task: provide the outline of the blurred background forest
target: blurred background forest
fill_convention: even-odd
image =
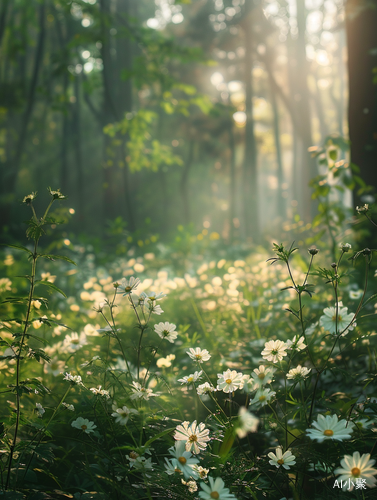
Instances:
[[[31,191],[45,192],[47,186],[60,189],[70,199],[59,215],[70,222],[65,236],[72,234],[90,241],[115,242],[117,253],[136,245],[146,251],[151,244],[193,237],[210,241],[259,243],[272,234],[276,239],[292,227],[309,227],[316,210],[309,181],[321,173],[315,146],[337,143],[337,167],[346,167],[351,162],[360,168],[358,175],[367,185],[377,186],[377,126],[375,72],[377,65],[377,1],[371,0],[133,0],[0,0],[0,176],[1,240],[7,242],[19,236],[19,222],[26,218],[20,200]],[[356,192],[350,174],[347,192],[341,194],[344,206],[373,201],[373,189],[363,198]],[[346,141],[351,138],[351,153]]]

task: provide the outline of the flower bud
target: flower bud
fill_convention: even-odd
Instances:
[[[345,253],[349,251],[350,249],[351,251],[352,246],[348,243],[342,243],[340,246],[341,250]]]
[[[312,247],[308,249],[309,254],[313,256],[317,254],[318,254],[319,250],[317,248],[313,247]]]

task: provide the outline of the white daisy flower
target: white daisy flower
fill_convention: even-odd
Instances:
[[[286,345],[288,349],[293,349],[297,351],[299,351],[303,350],[307,347],[305,343],[304,344],[305,339],[303,336],[299,337],[298,335],[295,335],[292,340],[288,340],[286,341]]]
[[[295,456],[290,452],[292,451],[286,451],[283,455],[281,447],[277,447],[275,451],[275,455],[273,452],[268,453],[268,457],[272,459],[268,461],[270,464],[275,466],[278,468],[282,467],[287,470],[290,469],[290,466],[295,465]]]
[[[65,363],[65,362],[61,360],[56,356],[54,356],[50,361],[50,362],[44,364],[44,373],[48,374],[52,374],[54,376],[61,374],[63,369],[64,369]]]
[[[244,438],[250,432],[256,432],[258,427],[259,419],[244,407],[240,407],[238,415],[239,421],[238,419],[239,425],[236,429],[236,432],[239,438]]]
[[[373,476],[377,475],[377,470],[372,467],[375,463],[374,459],[370,460],[370,454],[364,454],[360,457],[360,453],[357,451],[350,455],[345,455],[343,459],[340,461],[341,467],[335,469],[334,473],[341,476],[337,479],[341,482],[344,481],[343,488],[349,491],[353,491],[354,483],[352,482],[359,483],[362,479],[362,483],[370,488],[376,486],[377,479]]]
[[[207,447],[207,442],[210,441],[209,434],[209,429],[206,429],[204,423],[197,424],[196,420],[191,423],[186,420],[176,427],[176,431],[173,439],[180,441],[185,441],[186,451],[191,451],[196,454],[203,450]]]
[[[140,279],[132,276],[129,279],[123,278],[119,281],[113,283],[114,288],[120,289],[117,293],[123,293],[124,296],[128,295],[134,290],[135,290],[140,283]]]
[[[154,325],[154,329],[161,339],[165,339],[174,344],[174,340],[177,338],[178,334],[175,330],[176,329],[176,325],[168,322],[161,322],[158,324]]]
[[[128,421],[128,420],[132,414],[138,414],[138,410],[131,408],[126,407],[128,406],[124,406],[121,408],[112,408],[116,411],[110,415],[115,418],[115,422],[120,424],[121,425],[126,425]]]
[[[160,306],[151,301],[147,301],[146,303],[145,301],[145,305],[150,312],[155,314],[160,315],[164,312]]]
[[[215,392],[216,390],[216,388],[211,385],[207,382],[204,383],[197,386],[197,394],[199,395],[203,395],[211,392]]]
[[[338,311],[336,311],[336,307],[329,307],[324,309],[324,315],[320,318],[319,322],[321,326],[323,326],[325,330],[331,333],[337,333],[341,332],[345,330],[352,320],[355,314],[351,313],[347,314],[348,308],[343,306],[342,302],[338,302]],[[356,325],[355,321],[353,324],[349,326],[347,330],[352,331]]]
[[[149,400],[150,397],[154,397],[160,395],[156,393],[153,393],[152,389],[146,388],[139,383],[134,381],[135,382],[132,382],[133,387],[130,388],[133,392],[133,393],[130,397],[130,399],[140,399]]]
[[[199,477],[197,472],[193,468],[193,466],[199,463],[198,459],[192,457],[192,453],[190,451],[186,451],[186,440],[176,441],[175,446],[169,448],[169,452],[172,457],[171,461],[175,468],[179,468],[182,472],[185,478],[187,479],[191,477],[195,479]]]
[[[167,296],[163,293],[157,293],[153,291],[149,291],[151,292],[141,292],[140,297],[139,295],[140,299],[141,299],[146,302],[149,301],[153,302],[161,299]]]
[[[337,415],[330,416],[330,415],[322,416],[324,415],[318,415],[317,422],[313,422],[312,425],[315,428],[308,429],[306,431],[310,438],[319,442],[322,442],[327,439],[332,439],[340,441],[350,438],[353,431],[354,425],[352,422],[348,422],[346,420],[342,420],[338,421]]]
[[[87,344],[85,332],[81,332],[79,336],[77,332],[73,332],[70,334],[66,335],[64,341],[63,348],[67,349],[70,352],[74,352],[79,349],[83,346]]]
[[[290,370],[287,374],[287,379],[299,380],[303,380],[307,378],[308,377],[311,370],[311,369],[306,368],[299,365],[297,367]]]
[[[79,417],[74,421],[72,422],[71,426],[73,427],[81,430],[88,434],[94,432],[94,430],[97,426],[92,422],[87,419],[81,418],[83,417]]]
[[[276,393],[275,392],[270,390],[271,389],[265,389],[259,388],[261,389],[258,389],[254,397],[250,402],[250,406],[252,405],[256,405],[257,407],[266,405]]]
[[[165,472],[169,475],[173,475],[177,473],[182,475],[182,471],[172,463],[172,461],[165,457]]]
[[[263,365],[258,366],[260,367],[254,369],[252,374],[251,375],[251,376],[255,383],[256,384],[260,387],[264,385],[269,384],[272,382],[274,373],[276,371],[271,367],[267,367]]]
[[[229,488],[225,488],[225,484],[223,480],[219,477],[214,480],[211,476],[208,477],[209,485],[202,482],[200,485],[203,491],[199,492],[199,497],[204,500],[211,500],[215,499],[220,500],[236,500],[235,496],[229,492]]]
[[[203,349],[203,350],[198,347],[195,348],[191,348],[186,352],[189,356],[190,358],[199,363],[202,363],[203,361],[207,361],[212,357],[206,349]]]
[[[181,379],[178,379],[179,383],[180,381],[182,385],[184,384],[189,385],[194,383],[198,380],[199,380],[203,372],[201,370],[200,372],[196,371],[194,372],[196,373],[185,376]]]
[[[286,350],[287,348],[286,344],[280,340],[272,340],[265,343],[265,348],[261,353],[262,357],[268,361],[273,361],[271,362],[276,363],[282,360],[284,356],[287,356]]]
[[[233,392],[238,389],[242,389],[244,382],[242,373],[237,371],[228,369],[221,374],[217,374],[218,379],[217,382],[217,390],[221,390],[225,393],[229,393]]]

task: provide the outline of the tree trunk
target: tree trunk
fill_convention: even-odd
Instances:
[[[306,57],[306,19],[307,15],[304,1],[300,0],[296,0],[297,12],[298,37],[295,45],[296,49],[297,64],[294,76],[297,82],[297,93],[295,97],[297,105],[297,114],[300,118],[299,126],[301,131],[300,135],[302,139],[301,178],[301,194],[298,205],[299,213],[304,220],[309,221],[315,214],[315,206],[311,199],[311,191],[309,185],[310,180],[317,175],[316,160],[312,158],[308,152],[308,148],[312,146],[312,134],[310,100],[310,93],[308,87],[308,65]]]
[[[346,26],[348,45],[349,106],[348,110],[349,134],[351,145],[351,162],[357,165],[360,169],[360,176],[376,193],[377,185],[377,94],[376,85],[373,81],[373,71],[376,66],[376,56],[371,52],[377,48],[377,0],[373,2],[375,8],[367,7],[370,2],[349,0],[346,5]],[[363,202],[359,195],[355,192],[355,205]]]

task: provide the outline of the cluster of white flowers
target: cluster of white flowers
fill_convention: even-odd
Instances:
[[[109,399],[110,397],[109,391],[105,390],[101,388],[102,386],[97,387],[99,388],[90,388],[90,390],[94,395],[98,395],[104,397],[105,399]]]
[[[70,382],[74,385],[76,384],[79,385],[83,386],[83,384],[81,376],[77,375],[71,375],[71,373],[66,372],[63,378],[63,380],[66,380]]]

